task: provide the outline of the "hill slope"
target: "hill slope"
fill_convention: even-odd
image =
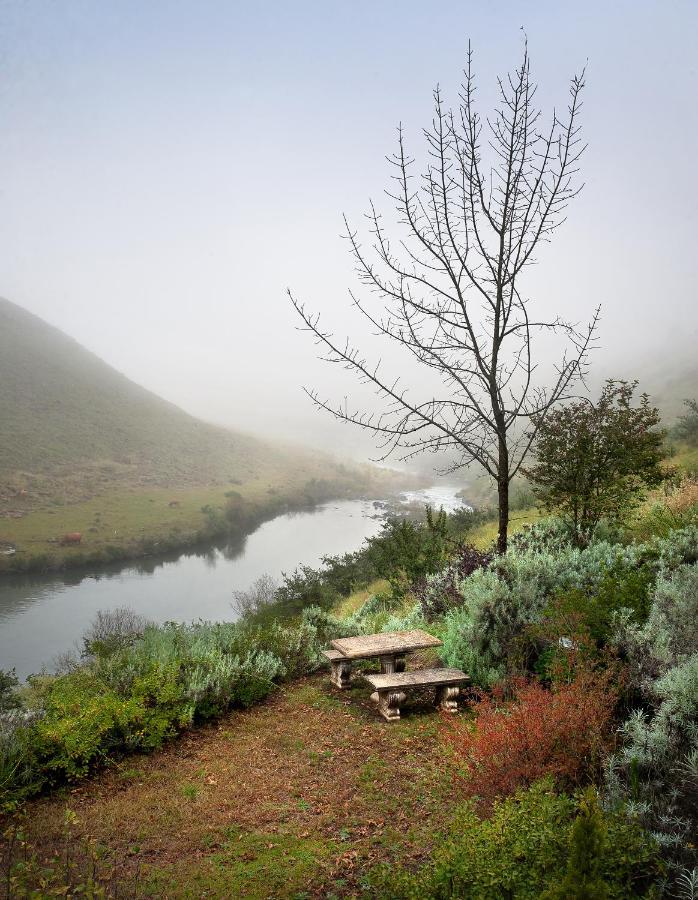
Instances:
[[[129,380],[62,332],[14,304],[0,298],[0,476],[18,470],[47,474],[68,470],[82,464],[108,461],[138,471],[138,476],[161,484],[192,480],[201,483],[220,478],[245,478],[251,476],[260,457],[278,456],[277,452],[254,438],[203,423]]]
[[[275,446],[241,433],[206,424],[134,383],[54,327],[6,300],[0,300],[0,572],[57,569],[176,550],[236,529],[245,529],[284,510],[335,497],[388,492],[398,483],[394,474],[364,466],[344,466],[325,454],[308,449]],[[65,534],[80,533],[79,542],[65,543]]]

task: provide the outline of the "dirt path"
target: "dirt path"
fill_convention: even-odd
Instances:
[[[247,711],[231,713],[217,724],[191,732],[154,756],[131,756],[103,774],[71,790],[29,805],[30,839],[43,861],[58,852],[64,869],[66,834],[70,832],[69,865],[84,872],[91,866],[84,848],[89,847],[98,872],[111,880],[110,892],[119,896],[305,898],[361,895],[366,872],[377,863],[417,863],[428,856],[437,830],[448,820],[452,807],[452,773],[439,738],[439,714],[426,703],[407,704],[402,721],[389,725],[378,718],[362,684],[340,695],[329,684],[326,676],[316,676],[282,689],[263,704]]]

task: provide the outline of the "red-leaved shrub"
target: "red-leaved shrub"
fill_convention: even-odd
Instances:
[[[443,727],[445,736],[454,749],[457,760],[464,762],[466,771],[462,779],[467,795],[478,798],[484,806],[489,806],[496,797],[511,794],[519,787],[530,785],[545,776],[553,776],[560,784],[568,787],[580,784],[593,773],[607,744],[616,697],[612,682],[612,672],[582,672],[573,681],[550,690],[533,680],[517,679],[507,685],[514,698],[506,701],[501,687],[471,703],[478,717],[475,721],[451,721]]]

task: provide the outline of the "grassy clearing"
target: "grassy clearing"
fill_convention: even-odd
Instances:
[[[685,443],[680,443],[675,446],[674,451],[668,461],[670,465],[676,466],[681,471],[687,473],[698,473],[698,447],[693,447]]]
[[[362,892],[362,875],[377,862],[417,864],[427,858],[453,810],[453,774],[438,737],[439,719],[429,704],[406,704],[404,719],[389,726],[377,717],[367,689],[360,683],[341,695],[331,687],[326,676],[317,676],[294,684],[249,711],[230,714],[215,725],[198,730],[151,757],[129,757],[109,772],[63,794],[31,803],[28,811],[29,839],[40,851],[40,862],[51,867],[55,852],[63,858],[69,829],[73,865],[80,870],[92,865],[85,847],[99,848],[99,871],[126,896],[138,881],[138,896],[297,897],[354,896]]]
[[[496,542],[498,529],[497,519],[493,519],[472,530],[467,536],[467,542],[472,544],[481,551],[487,549]],[[536,507],[531,507],[526,509],[516,511],[511,514],[509,526],[509,537],[521,530],[525,525],[532,524],[544,517],[544,513]]]
[[[386,592],[389,588],[389,582],[384,579],[377,579],[364,588],[353,592],[345,599],[339,603],[336,610],[336,614],[341,618],[346,618],[356,611],[371,597],[379,593]]]

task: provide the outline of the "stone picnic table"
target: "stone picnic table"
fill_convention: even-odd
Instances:
[[[441,646],[442,642],[437,638],[421,630],[406,631],[380,633],[348,638],[336,639],[330,642],[333,649],[325,653],[332,666],[331,680],[338,688],[345,688],[349,686],[353,661],[363,659],[379,658],[382,674],[404,671],[405,665],[405,658],[408,653]]]
[[[457,700],[464,684],[470,680],[468,674],[456,669],[435,668],[404,672],[406,653],[441,646],[442,642],[437,638],[421,630],[412,630],[338,639],[331,641],[332,649],[323,652],[332,665],[331,680],[340,690],[350,686],[352,664],[355,660],[379,658],[381,667],[381,674],[369,674],[364,677],[375,690],[371,697],[377,704],[379,713],[388,721],[400,720],[400,705],[406,698],[406,692],[418,688],[436,688],[436,703],[446,712],[454,712],[457,708]]]

